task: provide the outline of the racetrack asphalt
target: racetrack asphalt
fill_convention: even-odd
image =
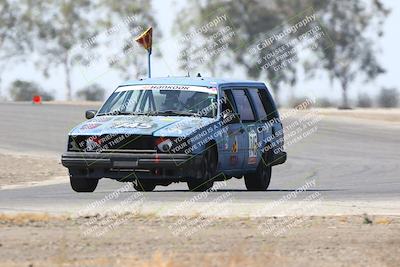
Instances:
[[[400,213],[400,131],[399,125],[366,123],[355,118],[343,120],[336,118],[324,117],[317,125],[317,131],[287,148],[288,160],[285,164],[274,167],[270,186],[268,192],[246,192],[243,179],[231,179],[216,192],[211,192],[208,198],[199,199],[198,202],[208,202],[228,193],[232,203],[244,204],[248,207],[285,199],[298,188],[315,179],[316,185],[290,199],[301,201],[317,192],[323,200],[333,203],[348,202],[361,203],[380,202],[379,208],[388,207],[386,203],[392,203],[387,213]],[[97,108],[99,107],[80,105],[41,105],[35,106],[29,103],[0,103],[1,124],[0,129],[0,150],[31,154],[61,155],[66,146],[67,132],[74,126],[84,120],[84,110]],[[71,191],[67,176],[65,182],[60,184],[13,189],[0,190],[0,211],[34,211],[57,212],[79,211],[91,203],[102,199],[124,185],[120,183],[106,179],[101,180],[96,191],[92,193],[79,194]],[[195,197],[200,194],[188,191],[185,183],[170,185],[166,187],[158,186],[154,192],[144,193],[144,205],[154,203],[158,205],[178,205]],[[120,198],[108,200],[108,205],[120,202],[123,197],[130,195],[135,190],[131,189],[127,192],[121,193]]]

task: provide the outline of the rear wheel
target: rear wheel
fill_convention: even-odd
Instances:
[[[137,180],[137,182],[133,184],[135,190],[138,191],[146,192],[153,191],[155,189],[156,185],[154,182],[148,181],[143,181]]]
[[[204,154],[201,163],[199,170],[198,170],[196,179],[192,179],[187,182],[189,190],[192,191],[200,192],[208,190],[213,187],[213,179],[215,178],[217,167],[217,155],[214,149],[208,149]]]
[[[71,175],[70,176],[70,184],[72,188],[75,192],[94,192],[98,184],[98,179],[94,178],[88,178]]]
[[[260,161],[256,171],[256,173],[248,174],[244,175],[245,184],[248,191],[266,191],[270,183],[272,172],[272,167],[270,163],[269,157],[263,157]]]

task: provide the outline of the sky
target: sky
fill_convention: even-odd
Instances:
[[[400,58],[400,54],[399,50],[400,46],[399,28],[400,22],[400,1],[384,0],[385,4],[392,9],[392,12],[386,21],[384,28],[385,36],[378,42],[382,52],[379,55],[380,61],[387,72],[374,81],[367,84],[361,81],[354,83],[349,91],[349,97],[355,99],[359,93],[367,93],[372,96],[377,95],[382,87],[395,87],[399,89],[400,68],[398,67],[397,62]],[[176,38],[171,32],[176,15],[184,4],[184,1],[170,0],[153,0],[153,6],[155,10],[155,15],[158,21],[158,28],[153,30],[162,31],[163,39],[160,47],[163,51],[163,56],[160,58],[154,58],[152,62],[152,77],[173,76],[184,76],[186,73],[178,69],[177,60],[178,51],[176,42]],[[64,76],[61,69],[52,69],[50,78],[45,78],[37,68],[29,62],[17,65],[5,73],[3,77],[2,88],[2,93],[4,94],[4,88],[8,88],[12,81],[19,79],[32,80],[38,82],[46,90],[54,92],[57,99],[61,100],[65,99],[64,82]],[[341,88],[336,84],[331,84],[329,80],[324,74],[309,81],[301,75],[298,84],[293,88],[282,88],[279,99],[286,100],[293,95],[298,97],[305,96],[310,96],[325,97],[337,101],[341,98]],[[115,89],[117,85],[123,82],[122,78],[111,71],[96,79],[96,82],[106,89],[108,95]],[[80,70],[75,70],[73,74],[72,84],[75,92],[79,89],[91,83],[90,79],[84,76]],[[246,73],[237,68],[233,73],[227,73],[222,77],[229,78],[247,79]],[[206,70],[197,70],[193,75],[200,71],[203,76],[211,76]],[[153,40],[154,44],[160,40]],[[146,57],[145,50],[142,57]],[[269,81],[264,81],[267,85]]]

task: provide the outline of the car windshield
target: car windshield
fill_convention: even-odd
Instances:
[[[215,117],[217,112],[217,89],[213,88],[193,86],[163,85],[143,85],[139,86],[127,86],[119,87],[107,100],[97,115],[129,115],[133,114],[146,115],[196,116]]]

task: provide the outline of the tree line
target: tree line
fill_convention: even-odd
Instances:
[[[369,82],[385,72],[379,61],[379,48],[376,41],[383,36],[383,24],[390,11],[380,0],[301,0],[297,1],[283,0],[238,0],[234,1],[220,0],[188,0],[174,21],[174,33],[188,38],[177,39],[177,45],[180,50],[178,61],[180,69],[187,71],[206,69],[214,75],[221,74],[225,76],[239,68],[250,78],[266,80],[276,94],[284,87],[295,87],[300,71],[310,80],[317,75],[326,75],[332,83],[338,83],[342,89],[342,107],[349,106],[347,92],[357,78]],[[106,52],[95,42],[90,42],[90,49],[85,49],[85,44],[106,29],[111,28],[122,18],[136,17],[127,23],[128,32],[145,28],[150,25],[157,28],[157,21],[151,1],[141,0],[136,1],[122,0],[66,0],[62,1],[0,0],[0,91],[2,75],[6,69],[29,58],[44,75],[48,76],[52,68],[59,67],[63,70],[65,94],[69,101],[72,97],[72,72],[75,67],[90,64],[90,60]],[[125,77],[135,69],[136,76],[143,75],[146,69],[145,57],[132,55],[108,63],[111,68]],[[289,52],[291,61],[283,66],[271,68],[265,67],[272,63],[271,57],[260,63],[269,52],[281,49],[285,45],[285,53]],[[296,47],[297,43],[290,41],[299,39],[318,27],[324,37],[314,41],[312,47]],[[131,49],[133,36],[128,35],[117,45],[121,52],[125,53]],[[258,49],[261,42],[266,43],[269,39],[274,41],[267,44],[265,49]],[[292,28],[283,39],[273,38]],[[284,56],[283,52],[276,54],[275,59]],[[162,37],[159,31],[155,31],[158,40]],[[105,42],[113,43],[111,38]],[[156,56],[162,52],[156,51]]]

